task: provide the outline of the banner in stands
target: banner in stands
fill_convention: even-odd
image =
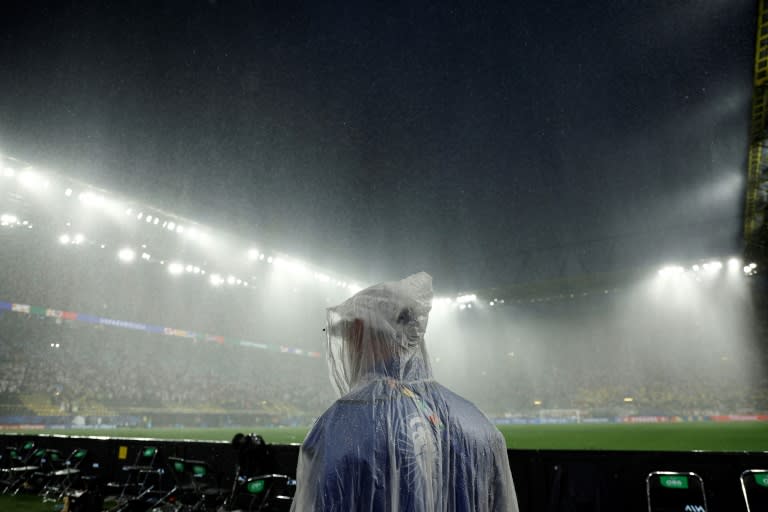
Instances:
[[[713,421],[720,422],[748,421],[768,421],[768,414],[759,414],[757,415],[724,415],[712,416],[709,418]]]
[[[89,314],[65,311],[35,306],[0,301],[0,311],[9,311],[26,314],[33,314],[38,316],[80,322],[89,324],[141,331],[157,334],[222,344],[227,343],[235,345],[315,358],[321,358],[320,352],[308,352],[299,348],[244,340],[168,327],[158,326],[129,321],[100,317]]]

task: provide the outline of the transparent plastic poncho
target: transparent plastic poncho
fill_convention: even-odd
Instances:
[[[420,273],[397,282],[384,283],[365,289],[338,306],[328,310],[327,355],[331,379],[341,396],[317,421],[302,445],[297,472],[298,485],[292,511],[425,511],[518,511],[504,440],[500,433],[476,407],[433,380],[424,338],[432,300],[432,279],[427,273]]]

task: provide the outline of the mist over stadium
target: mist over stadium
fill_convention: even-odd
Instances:
[[[271,424],[308,425],[332,400],[324,365],[324,310],[369,284],[312,264],[162,210],[42,171],[13,158],[4,158],[2,176],[7,207],[2,219],[5,268],[3,279],[7,363],[2,389],[25,400],[51,400],[61,411],[95,416],[88,406],[105,408],[97,416],[127,408],[142,417],[188,410],[203,413],[210,407],[211,418],[192,420],[206,424],[233,421],[219,412],[272,415]],[[484,411],[498,418],[536,417],[542,409],[580,410],[582,416],[599,409],[601,418],[622,414],[698,416],[759,413],[766,407],[765,359],[758,340],[753,297],[761,293],[758,264],[733,257],[630,270],[620,276],[535,290],[529,285],[516,289],[466,290],[434,299],[427,341],[437,378],[482,404]]]
[[[0,11],[0,390],[0,430],[31,440],[37,434],[163,437],[162,428],[227,441],[235,431],[260,433],[277,445],[296,444],[335,398],[326,363],[326,310],[369,286],[425,270],[434,277],[435,295],[425,340],[436,380],[475,403],[504,433],[509,451],[529,450],[511,470],[521,485],[521,509],[534,510],[558,487],[551,480],[537,488],[532,467],[566,467],[562,462],[542,463],[538,450],[685,450],[766,452],[768,410],[768,291],[766,247],[765,52],[761,31],[764,2],[648,3],[642,8],[607,0],[577,7],[546,1],[531,5],[304,4],[300,2],[211,1],[145,3],[9,3]],[[695,425],[710,437],[653,435],[634,446],[631,434],[610,445],[608,430],[647,423]],[[596,426],[591,438],[540,438],[554,425]],[[19,479],[0,490],[19,492]]]

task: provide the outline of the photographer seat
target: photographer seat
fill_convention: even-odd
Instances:
[[[164,469],[161,463],[159,449],[155,446],[143,446],[137,452],[133,464],[123,466],[121,470],[124,476],[122,482],[111,482],[107,484],[108,494],[115,495],[119,503],[138,498],[143,495],[153,490],[158,490],[161,486]]]

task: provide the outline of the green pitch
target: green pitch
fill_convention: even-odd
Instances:
[[[682,451],[700,450],[715,451],[768,451],[768,422],[735,422],[731,423],[683,423],[661,424],[597,424],[527,425],[501,426],[508,448],[515,449]],[[255,426],[250,428],[226,429],[211,428],[205,429],[184,428],[174,429],[121,429],[99,430],[77,429],[55,432],[59,434],[118,437],[230,441],[236,432],[261,434],[267,442],[276,444],[301,443],[309,429],[303,428],[268,428]],[[48,433],[44,431],[33,431],[29,434]]]
[[[593,425],[587,424],[501,426],[508,448],[517,449],[684,451],[699,450],[722,451],[768,451],[768,422],[745,422],[741,423],[691,423],[630,425],[618,424]],[[261,434],[268,442],[279,444],[301,442],[309,429],[303,428],[274,428],[252,427],[236,429],[130,429],[90,430],[84,429],[61,431],[57,429],[56,434],[143,438],[210,440],[229,442],[236,432],[253,432]],[[41,503],[38,496],[0,496],[0,511],[31,512],[53,512],[60,510],[61,504]],[[53,431],[32,431],[24,433],[34,434],[49,433]]]

